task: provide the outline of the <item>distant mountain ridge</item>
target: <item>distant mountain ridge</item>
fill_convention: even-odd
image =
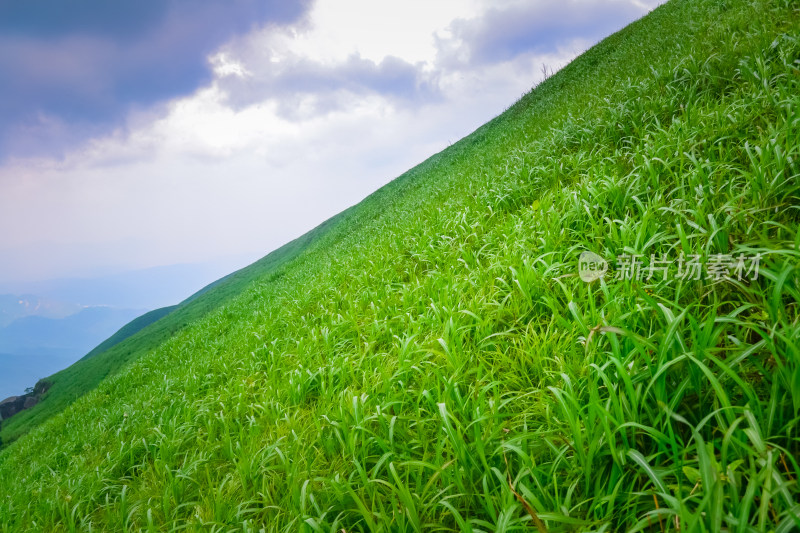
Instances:
[[[244,258],[240,261],[232,259],[215,263],[180,264],[160,266],[85,278],[68,278],[14,283],[0,282],[0,294],[9,293],[10,298],[0,295],[0,314],[6,305],[11,305],[18,294],[27,294],[28,298],[47,303],[64,302],[74,307],[73,312],[79,311],[81,306],[94,306],[105,305],[119,308],[140,309],[154,309],[174,304],[194,293],[197,289],[230,272],[235,264],[248,264]],[[3,303],[9,300],[9,304]]]
[[[4,327],[18,319],[28,316],[40,316],[52,318],[62,318],[80,311],[82,307],[76,303],[70,303],[47,299],[37,295],[31,294],[0,294],[0,328]]]
[[[107,307],[90,307],[63,318],[52,318],[40,316],[25,316],[17,319],[0,329],[0,354],[5,354],[0,357],[3,371],[0,380],[0,400],[8,396],[19,394],[27,387],[33,387],[37,381],[73,363],[103,340],[108,338],[124,324],[140,314],[143,310],[131,309],[118,309]]]
[[[36,353],[42,349],[50,349],[71,350],[77,353],[82,353],[92,348],[96,343],[98,338],[106,338],[118,328],[120,323],[124,323],[141,314],[143,309],[120,309],[99,306],[86,308],[79,312],[60,319],[37,316],[30,316],[19,318],[0,330],[0,351],[22,355]]]

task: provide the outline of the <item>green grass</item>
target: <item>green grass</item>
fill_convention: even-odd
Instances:
[[[255,263],[231,274],[205,287],[178,305],[152,311],[136,318],[90,352],[75,364],[43,380],[51,385],[40,402],[32,408],[21,412],[0,424],[0,446],[9,444],[40,425],[90,391],[106,378],[155,348],[191,323],[219,308],[257,279],[278,277],[282,275],[281,267],[334,228],[350,215],[345,211],[322,224],[310,232],[276,250]]]
[[[98,355],[134,335],[146,327],[163,318],[178,308],[178,304],[153,310],[146,313],[136,318],[121,328],[113,335],[94,348],[82,358],[82,360],[89,359]]]
[[[800,13],[794,1],[673,1],[587,52],[485,126],[366,199],[273,273],[249,279],[218,308],[191,322],[0,453],[0,531],[653,531],[794,531],[800,528],[800,310],[800,212]],[[577,277],[577,258],[586,249],[611,259],[620,255],[762,254],[758,279],[618,280],[612,275],[588,285]]]

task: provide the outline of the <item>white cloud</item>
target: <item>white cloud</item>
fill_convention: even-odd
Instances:
[[[335,64],[354,54],[377,63],[387,56],[394,56],[410,63],[433,61],[437,52],[434,34],[445,29],[455,16],[471,18],[478,15],[483,8],[478,0],[440,0],[433,2],[425,0],[387,1],[340,0],[318,2],[314,7],[306,24],[289,32],[273,32],[270,28],[250,35],[240,41],[237,46],[245,45],[250,54],[268,50],[280,60],[299,56],[325,64]]]

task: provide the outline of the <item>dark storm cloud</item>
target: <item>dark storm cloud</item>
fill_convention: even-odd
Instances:
[[[525,53],[543,53],[554,52],[559,47],[575,39],[582,39],[595,42],[643,15],[641,8],[625,1],[597,1],[593,2],[568,0],[556,2],[533,2],[504,9],[492,8],[481,19],[457,20],[452,23],[451,28],[455,40],[439,41],[441,55],[440,59],[443,63],[453,65],[465,62],[472,66],[511,60]]]
[[[256,26],[294,22],[305,13],[308,2],[290,2],[277,0],[140,0],[135,2],[38,0],[0,2],[0,158],[10,155],[26,155],[66,148],[68,144],[118,126],[130,108],[147,106],[173,97],[186,94],[209,82],[213,76],[206,57],[232,36]],[[69,132],[72,139],[64,140],[64,132]]]

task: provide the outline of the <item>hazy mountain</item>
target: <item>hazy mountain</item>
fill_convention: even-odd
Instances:
[[[53,308],[57,302],[66,302],[61,305],[100,306],[110,306],[120,308],[153,309],[174,304],[183,300],[204,286],[228,273],[233,269],[248,263],[246,259],[238,260],[233,259],[211,263],[169,265],[88,278],[71,278],[22,282],[0,282],[0,293],[35,295],[27,298],[32,301],[48,303]],[[7,308],[13,311],[21,298],[12,297],[0,299],[0,312]],[[24,313],[16,316],[24,316],[43,313]]]
[[[38,379],[49,375],[75,362],[133,318],[141,314],[142,310],[112,308],[108,307],[91,307],[64,318],[51,318],[40,316],[26,316],[15,320],[0,330],[0,376],[0,398],[21,393],[26,387],[33,386]]]
[[[0,327],[6,326],[18,318],[29,316],[40,316],[52,318],[62,318],[75,313],[81,310],[81,306],[76,303],[71,303],[51,300],[32,294],[0,294]]]

